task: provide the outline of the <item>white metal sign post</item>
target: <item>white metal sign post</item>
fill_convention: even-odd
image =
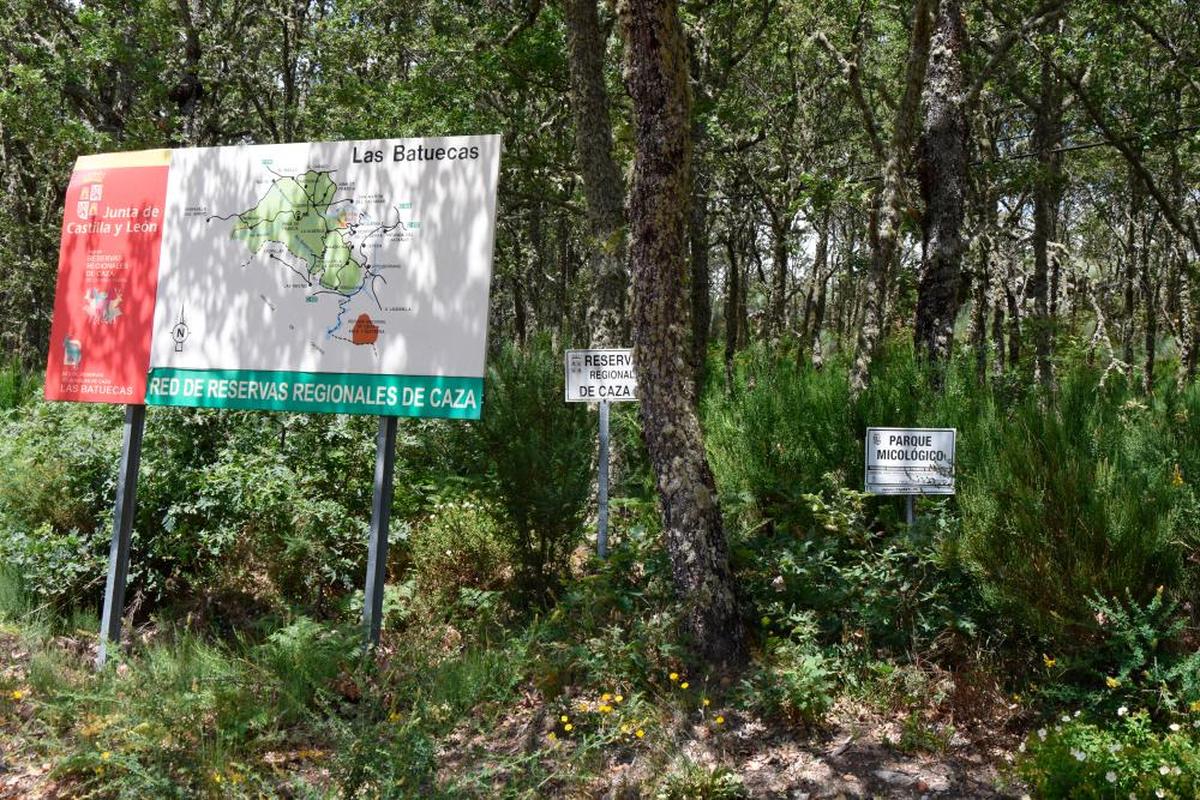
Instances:
[[[599,406],[598,514],[597,552],[600,558],[607,557],[609,442],[609,403],[637,400],[637,381],[633,363],[632,349],[567,350],[565,358],[566,384],[566,402],[597,402]]]
[[[953,495],[955,491],[954,466],[955,462],[956,428],[893,428],[871,427],[866,430],[865,445],[865,490],[875,495],[906,495],[906,521],[911,525],[914,519],[913,495]]]

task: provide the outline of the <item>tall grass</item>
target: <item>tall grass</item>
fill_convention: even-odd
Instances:
[[[732,393],[713,385],[704,402],[704,418],[711,459],[725,503],[741,526],[766,525],[809,539],[820,526],[805,495],[818,492],[829,475],[843,487],[862,489],[863,437],[867,426],[957,427],[957,496],[943,505],[952,522],[941,529],[941,552],[956,554],[976,580],[979,599],[1005,627],[1023,636],[1056,638],[1066,647],[1085,645],[1097,626],[1088,602],[1096,596],[1149,598],[1160,584],[1180,595],[1190,585],[1184,557],[1196,537],[1196,499],[1190,480],[1200,475],[1200,391],[1193,386],[1180,394],[1165,387],[1154,400],[1141,399],[1118,382],[1101,389],[1097,372],[1083,364],[1064,364],[1053,397],[1013,389],[1010,381],[977,387],[967,361],[953,363],[937,386],[905,346],[892,346],[876,364],[870,388],[856,399],[849,394],[846,363],[833,363],[821,371],[796,366],[791,358],[756,347],[739,356]],[[874,498],[865,506],[875,528],[899,534],[896,498]]]
[[[32,399],[40,387],[40,382],[35,374],[27,370],[14,358],[6,362],[0,362],[0,411],[16,408]]]

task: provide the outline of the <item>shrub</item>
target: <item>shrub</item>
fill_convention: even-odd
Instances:
[[[817,625],[814,616],[808,613],[796,613],[785,620],[786,635],[768,635],[765,642],[763,661],[741,687],[748,700],[768,716],[781,717],[797,724],[812,725],[819,723],[832,705],[835,687],[831,668],[816,643]]]
[[[1002,615],[1033,634],[1088,647],[1096,629],[1088,599],[1096,594],[1119,597],[1128,589],[1139,599],[1149,598],[1158,586],[1178,583],[1183,559],[1176,543],[1185,521],[1172,512],[1181,495],[1171,483],[1169,444],[1155,429],[1144,403],[1125,399],[1117,388],[1097,391],[1096,374],[1083,368],[1061,375],[1057,402],[1044,409],[1034,400],[1020,401],[1005,418],[987,418],[958,452],[967,453],[959,480],[965,554],[983,578],[983,587]]]
[[[927,510],[928,517],[918,526],[889,532],[870,519],[866,494],[840,486],[840,476],[828,475],[820,492],[803,496],[813,521],[806,531],[772,532],[764,527],[750,535],[739,549],[744,560],[745,585],[759,615],[777,622],[767,626],[767,634],[788,635],[779,625],[795,613],[811,610],[819,613],[827,641],[851,640],[866,648],[887,647],[899,650],[916,645],[925,647],[948,632],[970,635],[975,629],[972,584],[958,562],[954,548],[956,522],[938,507]]]
[[[591,470],[595,430],[583,403],[564,403],[563,362],[546,336],[536,336],[525,351],[513,345],[505,346],[489,368],[483,417],[477,428],[478,447],[506,518],[520,584],[531,597],[547,598],[556,594],[567,568],[567,558],[582,536],[581,525],[592,486]]]
[[[1200,699],[1200,653],[1181,644],[1181,636],[1186,628],[1186,618],[1180,614],[1178,604],[1164,597],[1164,587],[1160,587],[1147,603],[1141,604],[1127,591],[1124,600],[1107,598],[1097,595],[1089,601],[1096,627],[1092,647],[1056,659],[1051,675],[1054,680],[1042,689],[1043,694],[1057,701],[1084,706],[1094,711],[1108,713],[1120,706],[1148,708],[1158,716],[1187,710]]]
[[[419,587],[451,599],[457,597],[460,588],[494,590],[502,587],[511,572],[509,550],[501,523],[490,509],[479,499],[468,497],[439,506],[425,523],[416,526],[409,540],[412,562]]]
[[[133,532],[128,596],[144,609],[244,585],[270,598],[322,609],[328,599],[361,584],[374,452],[367,420],[153,408],[147,418]],[[89,404],[32,403],[17,410],[0,431],[0,557],[17,569],[31,594],[61,607],[98,605],[108,553],[120,446],[121,413],[119,408]]]
[[[727,767],[710,767],[687,761],[682,761],[674,765],[662,778],[654,795],[655,800],[736,800],[747,797],[748,793],[740,777]]]
[[[1016,773],[1028,783],[1036,796],[1050,800],[1057,798],[1192,798],[1200,796],[1200,744],[1195,735],[1200,722],[1189,720],[1171,724],[1166,731],[1155,730],[1146,711],[1128,712],[1122,707],[1120,716],[1114,716],[1108,725],[1079,718],[1067,717],[1059,723],[1039,729],[1028,738],[1016,766]]]

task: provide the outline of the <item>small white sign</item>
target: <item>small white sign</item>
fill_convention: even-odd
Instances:
[[[890,428],[872,427],[867,429],[865,441],[865,490],[870,493],[884,495],[946,495],[955,493],[954,465],[955,461],[956,428]]]
[[[566,402],[637,401],[637,380],[634,368],[632,348],[612,349],[568,350],[565,355],[566,385]]]

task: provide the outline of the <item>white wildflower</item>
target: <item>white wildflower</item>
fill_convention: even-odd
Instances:
[[[1105,777],[1106,781],[1110,783],[1115,783],[1117,778],[1116,772],[1109,770],[1111,771],[1106,772]]]
[[[1122,706],[1117,709],[1117,714],[1119,717],[1123,717],[1127,715],[1128,711],[1127,707]]]

